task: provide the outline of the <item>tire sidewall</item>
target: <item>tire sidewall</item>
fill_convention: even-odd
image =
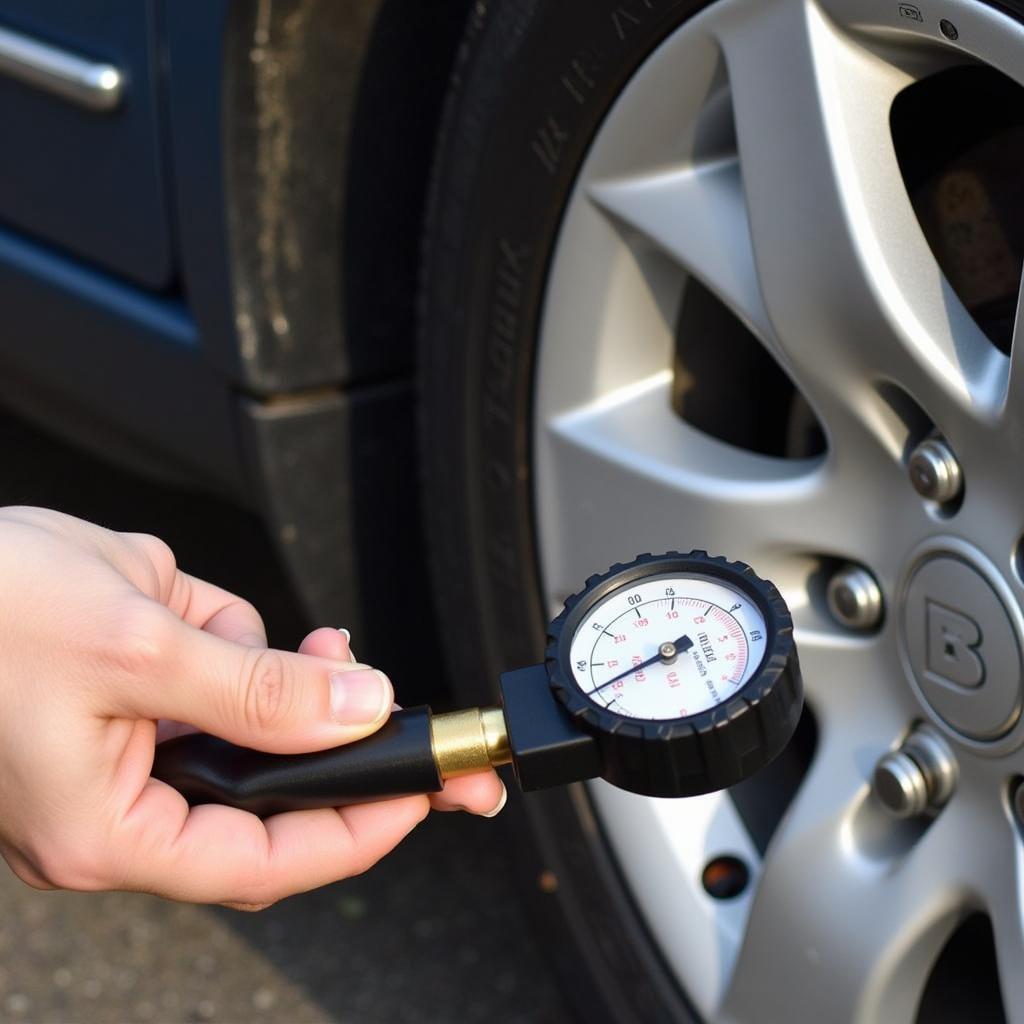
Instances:
[[[437,158],[425,241],[421,320],[421,402],[428,533],[441,631],[460,698],[473,701],[496,694],[499,672],[542,660],[545,615],[537,557],[531,469],[534,366],[545,285],[560,223],[584,158],[603,117],[634,71],[666,36],[703,5],[702,0],[557,0],[503,0],[474,8],[453,83]],[[514,847],[526,880],[557,879],[557,895],[538,895],[555,960],[569,980],[574,1003],[592,1020],[681,1022],[694,1019],[632,904],[581,787],[511,800],[508,824],[517,832],[527,820],[534,841]]]

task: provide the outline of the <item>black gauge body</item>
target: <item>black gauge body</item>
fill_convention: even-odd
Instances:
[[[564,610],[550,625],[545,665],[552,692],[578,728],[595,738],[601,777],[621,789],[655,797],[683,797],[724,789],[747,778],[776,757],[791,739],[802,709],[802,683],[789,610],[774,584],[759,578],[748,565],[697,551],[686,553],[646,554],[588,579],[583,590],[567,600]],[[649,719],[623,714],[587,695],[573,671],[571,652],[573,639],[591,611],[615,592],[658,577],[713,581],[748,599],[763,616],[765,636],[763,657],[739,689],[715,705],[683,718]]]

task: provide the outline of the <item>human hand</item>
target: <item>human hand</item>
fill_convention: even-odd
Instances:
[[[191,726],[241,745],[276,753],[310,752],[362,738],[381,726],[392,709],[392,687],[384,675],[353,661],[346,634],[326,628],[313,631],[295,654],[267,649],[264,626],[257,611],[243,599],[179,571],[169,548],[155,537],[109,531],[56,512],[25,507],[0,509],[0,853],[19,877],[38,888],[141,890],[177,899],[253,908],[364,871],[400,842],[434,807],[484,814],[499,809],[505,793],[493,771],[450,781],[443,793],[348,807],[283,813],[262,821],[247,812],[211,804],[190,809],[179,793],[149,776],[157,737]]]

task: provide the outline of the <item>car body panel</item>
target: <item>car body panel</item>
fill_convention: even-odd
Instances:
[[[174,259],[160,136],[156,60],[156,4],[122,0],[99,0],[86,6],[62,0],[6,0],[0,7],[0,25],[75,55],[113,65],[125,75],[125,91],[115,110],[93,111],[9,77],[0,77],[0,122],[4,127],[5,160],[0,171],[0,222],[20,232],[85,259],[149,290],[165,290],[173,283]]]

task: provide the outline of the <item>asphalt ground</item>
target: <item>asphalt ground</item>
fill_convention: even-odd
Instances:
[[[503,822],[435,814],[392,855],[363,876],[288,900],[258,914],[175,904],[136,894],[39,893],[21,884],[0,861],[0,1022],[65,1022],[69,1024],[217,1022],[380,1024],[567,1024],[571,1021],[531,928],[507,856]],[[139,479],[88,457],[10,417],[0,416],[0,504],[26,503],[55,507],[114,528],[156,532],[173,546],[183,567],[246,596],[263,612],[273,645],[294,648],[306,628],[258,520],[218,500]]]

